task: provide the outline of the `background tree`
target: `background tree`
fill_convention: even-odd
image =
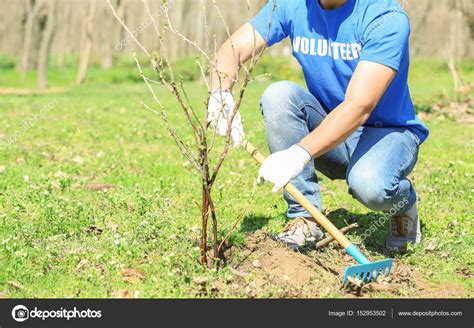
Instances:
[[[94,17],[95,17],[97,1],[95,0],[90,0],[89,7],[88,15],[83,19],[82,25],[82,29],[81,46],[79,64],[78,71],[76,79],[76,84],[82,84],[86,77],[91,55],[93,43],[94,31]]]
[[[401,1],[411,18],[412,30],[412,54],[416,56],[431,57],[444,57],[445,44],[451,44],[454,58],[474,58],[474,2],[470,0],[418,0],[409,2]],[[10,1],[2,0],[0,6],[0,52],[19,57],[19,68],[22,72],[36,68],[36,61],[40,40],[38,36],[38,8],[36,4],[42,0],[24,0]],[[83,20],[90,16],[89,12],[91,0],[60,0],[57,6],[57,31],[52,40],[51,53],[62,64],[65,55],[73,55],[79,57],[84,47],[81,46]],[[97,35],[92,39],[91,56],[97,58],[104,68],[110,65],[110,54],[115,55],[132,50],[133,44],[117,50],[116,45],[126,36],[120,28],[120,24],[107,14],[105,1],[97,1],[97,12],[92,23]],[[170,14],[176,27],[186,35],[200,44],[204,41],[202,31],[202,4],[208,8],[212,7],[213,0],[174,0]],[[133,32],[147,17],[140,0],[114,0],[113,5]],[[220,0],[221,12],[232,31],[248,19],[247,1]],[[178,42],[176,36],[169,38],[168,42],[162,45],[162,50],[173,57],[190,55],[193,51],[191,45]],[[220,43],[225,37],[226,32],[216,28],[219,21],[216,13],[208,10],[208,25],[216,34],[216,40]],[[137,35],[137,39],[148,48],[156,48],[158,43],[155,37],[146,32]],[[271,48],[271,53],[288,54],[288,43]],[[267,0],[249,0],[255,13]],[[161,1],[152,1],[149,9],[155,13],[160,5]],[[157,22],[162,24],[164,17],[155,17]]]
[[[26,75],[27,71],[35,67],[34,54],[31,53],[34,52],[36,43],[34,39],[36,35],[37,19],[38,14],[41,6],[40,0],[25,0],[24,2],[26,9],[26,20],[24,26],[24,31],[23,44],[19,69],[21,73],[21,79],[24,80]]]
[[[49,0],[44,4],[46,4],[45,9],[46,15],[45,19],[46,21],[44,30],[42,36],[38,57],[38,86],[41,90],[47,88],[48,84],[48,62],[51,44],[54,33],[55,32],[56,24],[55,20],[57,0]]]

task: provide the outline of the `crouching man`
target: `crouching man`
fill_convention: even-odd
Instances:
[[[217,114],[223,110],[230,113],[234,105],[231,91],[241,64],[251,58],[253,54],[286,38],[292,41],[293,53],[304,71],[307,89],[292,82],[284,81],[270,85],[260,99],[269,147],[272,154],[261,167],[259,176],[274,185],[273,192],[279,191],[290,181],[321,210],[321,197],[316,170],[332,179],[345,179],[353,197],[370,209],[391,214],[391,227],[387,242],[388,247],[395,250],[405,248],[408,242],[418,243],[421,235],[414,187],[407,177],[416,164],[420,145],[427,139],[429,131],[416,115],[407,83],[409,66],[409,20],[401,5],[395,0],[270,0],[255,17],[242,27],[222,46],[216,57],[212,81],[213,88],[209,108],[210,123],[223,135],[231,127],[233,142],[237,145],[244,133],[239,114],[228,128],[225,116]],[[293,249],[321,239],[323,235],[319,227],[306,210],[285,192],[284,196],[288,204],[288,217],[292,220],[277,238]]]

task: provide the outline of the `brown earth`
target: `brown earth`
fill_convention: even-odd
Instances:
[[[0,95],[23,95],[42,94],[51,94],[62,93],[66,91],[66,89],[62,88],[58,88],[54,87],[56,88],[40,89],[30,89],[8,88],[0,88]]]
[[[345,267],[356,263],[341,248],[330,246],[323,251],[308,251],[304,253],[294,252],[269,237],[265,232],[258,231],[248,237],[245,246],[233,255],[236,259],[229,264],[235,277],[234,283],[243,287],[248,297],[257,298],[273,297],[302,298],[337,297],[405,297],[428,298],[455,298],[465,296],[465,289],[463,285],[452,283],[440,285],[427,282],[416,269],[395,259],[391,274],[387,276],[380,277],[377,282],[366,284],[361,287],[350,285],[344,289],[340,288]]]

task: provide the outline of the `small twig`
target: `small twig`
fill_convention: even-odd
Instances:
[[[330,236],[318,242],[317,243],[315,248],[318,249],[324,248],[325,247],[335,240],[336,239],[332,236]],[[358,223],[354,223],[350,225],[342,228],[342,229],[339,230],[344,234],[355,229],[359,228],[359,224]]]

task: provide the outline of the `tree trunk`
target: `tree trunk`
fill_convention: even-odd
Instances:
[[[31,67],[30,63],[33,34],[36,20],[40,7],[39,1],[33,0],[31,3],[30,0],[24,0],[27,7],[27,19],[25,25],[25,30],[23,46],[22,54],[20,62],[19,70],[21,74],[21,80],[25,80],[26,76],[26,73]]]
[[[96,0],[91,0],[89,10],[88,16],[83,20],[82,34],[81,47],[81,51],[78,72],[76,80],[76,84],[79,85],[84,82],[86,77],[89,64],[93,41],[93,22],[95,14],[96,6]]]
[[[120,42],[126,34],[124,34],[124,30],[120,24],[114,24],[112,29],[111,30],[111,36],[114,38],[114,42]],[[123,19],[123,21],[126,21],[126,17],[127,13],[125,9],[125,0],[116,0],[116,7],[117,15]],[[116,48],[117,46],[118,45],[114,45],[114,51],[119,51],[117,52],[122,53],[125,49],[125,47],[120,47]]]
[[[104,5],[102,9],[101,7],[102,15],[101,13],[102,19],[102,26],[100,29],[100,48],[101,68],[106,70],[113,68],[113,47],[111,35],[112,27],[112,21],[113,17],[111,17],[110,12],[108,6]]]
[[[68,44],[70,43],[69,34],[70,30],[72,14],[73,10],[71,5],[65,2],[64,7],[64,16],[62,20],[62,24],[64,27],[62,30],[61,36],[58,48],[58,60],[57,62],[58,68],[63,68],[66,55],[68,54]]]
[[[39,51],[38,62],[38,88],[42,89],[46,89],[48,86],[48,61],[52,38],[54,34],[55,30],[55,20],[57,0],[48,0],[48,6],[47,21],[45,29],[42,36],[42,39]]]

